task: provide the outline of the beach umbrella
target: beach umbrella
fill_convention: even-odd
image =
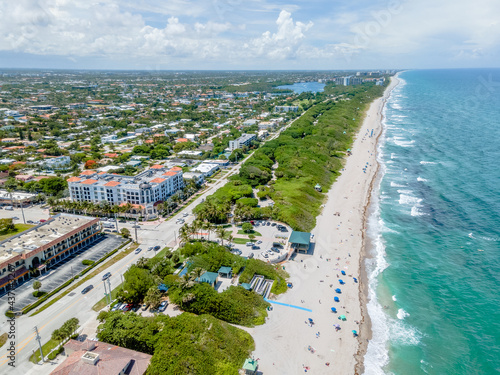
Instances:
[[[354,282],[357,283],[358,282],[357,278],[353,278]]]
[[[334,324],[334,327],[340,329],[341,328],[339,324]]]
[[[344,281],[340,279],[339,278],[339,282],[342,286],[344,283]]]
[[[353,335],[356,336],[358,335],[356,330],[352,330]]]
[[[334,301],[336,302],[340,302],[339,298],[338,297],[334,297]]]
[[[342,269],[341,274],[345,276],[346,275],[345,270],[344,272]]]
[[[331,311],[334,313],[338,312],[337,311],[335,307],[331,307]]]
[[[312,318],[308,318],[308,321],[311,323],[313,323],[313,319]]]
[[[344,315],[342,315],[337,318],[344,321],[346,320],[346,316]]]
[[[341,289],[339,288],[338,288],[334,290],[338,293],[341,293]]]

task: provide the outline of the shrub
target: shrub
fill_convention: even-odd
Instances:
[[[82,261],[82,264],[86,266],[89,266],[94,264],[96,262],[91,260],[86,259]]]

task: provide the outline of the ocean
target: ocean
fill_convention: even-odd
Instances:
[[[440,70],[408,71],[400,74],[401,83],[393,90],[384,110],[384,132],[380,139],[378,156],[380,168],[372,197],[367,232],[371,242],[366,263],[369,285],[368,313],[372,322],[372,335],[365,358],[365,374],[500,374],[500,69]]]

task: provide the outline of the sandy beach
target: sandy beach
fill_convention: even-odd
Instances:
[[[287,293],[278,297],[276,301],[265,325],[248,330],[255,339],[256,349],[253,354],[259,365],[259,371],[265,374],[297,374],[306,372],[316,374],[358,374],[362,368],[362,360],[370,334],[370,324],[364,317],[365,290],[360,276],[365,244],[364,229],[372,185],[378,169],[376,159],[377,142],[382,130],[382,112],[385,101],[398,82],[397,77],[392,79],[383,96],[372,103],[352,147],[352,155],[347,157],[344,170],[328,193],[328,199],[312,233],[313,237],[310,253],[306,255],[298,255],[284,266],[289,273],[293,288]],[[332,313],[332,306],[337,311]],[[338,296],[339,302],[333,300]]]

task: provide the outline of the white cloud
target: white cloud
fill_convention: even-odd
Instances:
[[[246,46],[248,47],[259,56],[266,56],[272,59],[286,59],[295,57],[298,50],[305,37],[305,32],[310,29],[313,25],[311,21],[307,24],[300,22],[294,22],[290,13],[286,10],[282,10],[276,22],[278,29],[276,33],[272,33],[269,31],[264,32],[261,37],[254,39],[248,44]]]

